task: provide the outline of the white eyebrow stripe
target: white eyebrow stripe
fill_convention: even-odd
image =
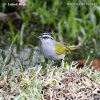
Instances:
[[[43,35],[42,38],[43,38],[47,37],[52,39],[52,36],[48,35]]]

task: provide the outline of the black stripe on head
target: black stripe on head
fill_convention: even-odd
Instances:
[[[48,35],[43,35],[42,38],[45,39],[52,39],[53,40],[52,36]]]

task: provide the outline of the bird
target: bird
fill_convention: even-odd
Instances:
[[[38,38],[39,38],[39,44],[40,52],[43,54],[45,58],[51,60],[51,65],[55,62],[53,61],[60,60],[64,60],[65,59],[65,55],[68,53],[69,53],[77,48],[76,47],[75,45],[67,46],[64,45],[64,44],[53,39],[52,35],[49,33],[41,33]]]

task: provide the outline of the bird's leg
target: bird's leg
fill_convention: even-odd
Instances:
[[[48,63],[48,59],[46,57],[45,59],[46,65]]]
[[[48,64],[48,59],[46,57],[45,60],[44,66],[47,66]]]

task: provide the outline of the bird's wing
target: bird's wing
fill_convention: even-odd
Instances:
[[[60,42],[56,42],[55,46],[55,50],[57,54],[66,54],[66,46]]]
[[[75,45],[67,46],[67,47],[62,43],[60,42],[56,42],[55,49],[56,53],[59,54],[64,54],[69,53],[77,48]]]

